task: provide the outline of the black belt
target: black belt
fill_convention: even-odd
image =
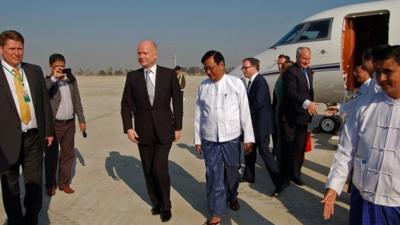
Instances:
[[[55,122],[64,123],[70,122],[75,120],[74,119],[73,117],[72,119],[64,120],[60,120],[56,119]]]

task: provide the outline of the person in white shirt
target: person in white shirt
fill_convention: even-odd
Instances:
[[[353,112],[345,125],[342,135],[328,178],[325,195],[322,201],[324,205],[323,218],[328,219],[333,215],[335,200],[341,192],[350,171],[353,170],[353,186],[351,196],[349,224],[400,224],[400,176],[398,172],[400,168],[400,121],[399,117],[400,113],[400,46],[388,46],[376,52],[374,56],[376,73],[376,79],[383,91],[378,92],[361,98],[358,103],[357,110]]]
[[[230,203],[231,210],[238,210],[240,206],[237,198],[238,194],[237,190],[240,178],[239,170],[240,166],[240,148],[241,150],[240,136],[243,135],[244,147],[245,154],[251,152],[252,145],[255,141],[247,96],[245,87],[243,83],[239,78],[225,74],[225,63],[223,55],[219,51],[211,50],[203,56],[201,61],[209,78],[203,81],[199,86],[196,103],[195,118],[195,148],[198,153],[204,152],[207,179],[206,182],[208,207],[211,217],[203,224],[219,224],[226,207],[227,199]]]
[[[381,89],[377,83],[375,73],[373,56],[374,52],[377,52],[388,46],[386,45],[379,45],[368,49],[363,52],[361,57],[362,59],[362,64],[360,68],[356,67],[354,71],[354,74],[357,81],[362,84],[359,89],[357,96],[357,98],[337,105],[338,106],[329,106],[326,111],[326,115],[331,116],[338,112],[343,114],[344,113],[348,114],[357,108],[357,104],[359,97],[365,96],[379,92]],[[368,73],[368,77],[367,78],[366,73]]]

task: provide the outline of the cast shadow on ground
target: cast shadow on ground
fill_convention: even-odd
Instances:
[[[115,180],[121,180],[145,202],[151,207],[151,203],[148,197],[140,160],[139,160],[132,156],[121,155],[118,151],[111,151],[105,162],[105,167],[109,176]],[[190,204],[192,208],[206,218],[208,217],[205,183],[197,180],[183,168],[173,161],[169,161],[169,168],[171,180],[171,186],[186,202]],[[260,224],[271,224],[244,201],[240,200],[241,208],[238,212],[232,212],[228,208],[222,224],[229,225],[233,220],[238,224],[246,224],[245,218],[252,218],[255,225]],[[239,215],[241,214],[246,214],[246,217]]]
[[[71,179],[73,179],[73,178],[76,174],[77,161],[78,162],[79,162],[81,166],[85,166],[85,160],[83,156],[80,152],[78,148],[75,148],[75,158],[73,162],[71,174]]]
[[[321,133],[313,133],[313,147],[321,149],[322,148],[325,150],[336,151],[337,147],[338,147],[336,143],[333,143],[330,141],[332,136],[331,134]]]
[[[195,151],[195,146],[193,145],[188,145],[184,143],[179,143],[175,145],[182,149],[187,150],[192,154],[198,159],[202,159],[204,158],[200,155],[202,154],[197,153],[196,149]]]
[[[39,224],[43,225],[47,225],[51,224],[50,218],[49,215],[49,210],[51,203],[52,197],[47,195],[45,185],[45,167],[43,167],[43,190],[42,194],[43,196],[42,207],[39,216]],[[76,174],[76,170],[77,162],[78,162],[83,166],[85,166],[85,160],[83,156],[80,152],[78,148],[75,148],[75,158],[72,167],[71,176],[71,180]],[[56,191],[56,193],[58,192],[60,191]]]
[[[116,151],[111,151],[105,161],[105,168],[109,176],[116,181],[122,181],[136,193],[139,197],[151,207],[152,205],[150,199],[148,198],[145,181],[143,175],[141,162],[137,159],[131,156],[122,155]]]
[[[295,217],[301,224],[307,224],[311,225],[318,224],[347,224],[348,213],[349,213],[348,209],[342,207],[337,204],[335,208],[335,214],[332,219],[328,221],[324,221],[322,217],[323,206],[320,202],[322,198],[303,188],[291,183],[289,187],[278,197],[277,197],[287,209],[289,213]],[[275,188],[263,162],[260,157],[257,157],[256,170],[256,178],[255,183],[249,185],[250,188],[258,192],[267,196],[271,195]],[[302,176],[306,186],[323,195],[325,188],[325,183],[303,173]],[[329,168],[327,168],[311,161],[306,161],[304,165],[309,168],[325,175],[329,172]],[[336,200],[349,205],[349,195],[345,192]]]

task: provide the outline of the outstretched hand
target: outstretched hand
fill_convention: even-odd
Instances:
[[[327,116],[331,116],[338,112],[338,107],[336,106],[330,106],[326,109],[325,114]]]
[[[331,217],[334,213],[334,208],[335,202],[337,195],[336,191],[333,190],[333,189],[327,188],[324,197],[321,201],[324,205],[323,216],[325,220],[327,220],[331,218]]]
[[[317,115],[317,107],[319,104],[320,103],[312,102],[307,106],[307,110],[311,116],[313,116]]]

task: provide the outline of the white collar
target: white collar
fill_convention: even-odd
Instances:
[[[256,77],[259,73],[260,72],[257,72],[249,78],[249,81],[253,82]]]
[[[1,60],[2,67],[3,66],[9,71],[11,71],[15,68],[13,67],[6,62],[5,60]],[[19,70],[21,70],[22,66],[21,67],[21,63],[17,64],[18,71]]]
[[[157,69],[157,64],[154,64],[152,67],[148,68],[144,68],[144,71],[149,70],[150,70],[154,75]]]

